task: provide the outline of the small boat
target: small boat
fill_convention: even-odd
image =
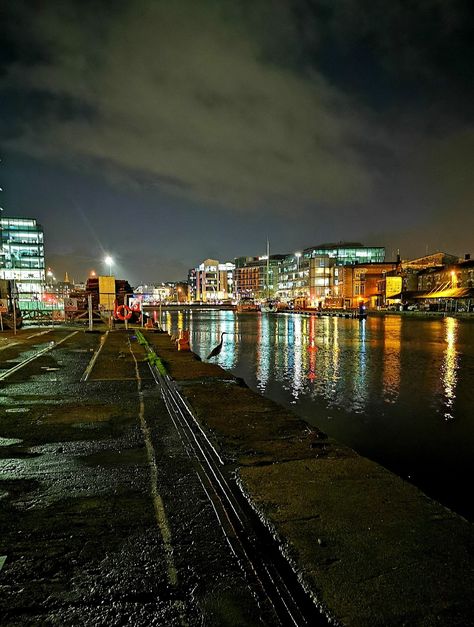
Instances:
[[[242,298],[237,305],[236,309],[237,313],[255,312],[258,311],[258,307],[254,300],[249,298]]]
[[[278,306],[276,302],[271,300],[267,300],[261,303],[260,306],[260,311],[263,313],[272,313],[277,312]]]

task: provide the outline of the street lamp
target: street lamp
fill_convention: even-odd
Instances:
[[[51,268],[48,268],[46,274],[48,281],[47,283],[50,289],[52,289],[54,284],[55,278],[54,274]]]
[[[109,276],[112,276],[111,268],[113,264],[113,259],[111,256],[107,255],[104,259],[104,263],[108,266],[109,270]]]
[[[300,258],[302,254],[301,252],[296,252],[294,253],[296,260],[297,265],[296,280],[296,286],[294,287],[298,288],[299,274],[300,262]]]

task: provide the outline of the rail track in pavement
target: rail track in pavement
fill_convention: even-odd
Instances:
[[[180,392],[175,381],[170,378],[159,359],[142,334],[137,332],[138,340],[145,348],[149,357],[149,367],[161,393],[170,416],[188,455],[197,462],[197,472],[204,490],[214,510],[216,517],[228,543],[243,569],[263,607],[268,607],[277,624],[301,626],[309,625],[316,626],[329,625],[329,622],[303,588],[291,566],[281,552],[277,543],[244,496],[236,483],[225,469],[223,461],[203,430],[189,405]]]

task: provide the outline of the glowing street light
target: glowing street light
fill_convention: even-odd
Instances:
[[[297,268],[296,275],[296,279],[294,289],[294,291],[297,291],[298,286],[298,282],[300,267],[300,259],[302,255],[302,253],[300,252],[295,252],[294,255],[296,259]]]
[[[114,262],[112,257],[108,255],[104,258],[104,263],[108,266],[109,270],[109,276],[113,276],[112,275],[111,269]]]
[[[297,266],[299,270],[299,261],[302,255],[302,253],[300,252],[295,252],[294,255],[296,259],[297,263]]]

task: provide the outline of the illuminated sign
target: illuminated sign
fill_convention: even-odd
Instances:
[[[402,290],[402,277],[398,276],[393,277],[386,277],[386,298],[391,298],[396,296],[400,294]]]

